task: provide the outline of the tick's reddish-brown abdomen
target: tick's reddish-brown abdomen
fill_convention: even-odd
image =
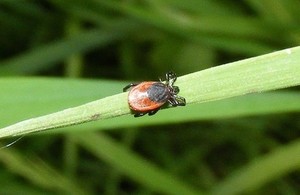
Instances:
[[[133,87],[130,91],[128,95],[128,100],[130,108],[133,110],[141,112],[146,112],[160,108],[170,97],[170,93],[168,87],[164,84],[160,82],[153,82],[149,81],[151,82],[143,82]]]

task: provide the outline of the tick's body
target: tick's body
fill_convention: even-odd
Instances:
[[[164,84],[162,81],[158,82],[152,81],[144,82],[137,84],[130,84],[123,89],[123,92],[132,87],[128,95],[128,103],[131,110],[135,113],[134,117],[142,116],[146,114],[152,115],[156,113],[167,101],[173,106],[185,106],[185,98],[177,96],[179,89],[178,87],[173,85],[176,80],[176,76],[173,72],[166,73],[166,81]]]
[[[137,85],[138,86],[133,87],[129,93],[128,100],[130,102],[129,105],[131,109],[137,111],[146,112],[150,110],[154,110],[161,107],[170,97],[170,92],[166,86],[162,83],[158,82],[143,82]]]

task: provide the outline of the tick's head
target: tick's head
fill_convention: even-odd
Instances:
[[[170,95],[168,101],[172,106],[184,106],[186,105],[186,101],[185,98],[181,97],[177,95],[179,92],[180,91],[178,86],[174,86],[174,84],[177,79],[177,77],[175,73],[171,71],[170,71],[166,73],[166,80],[165,84],[168,89]]]
[[[166,80],[165,84],[169,91],[171,96],[173,95],[177,95],[179,92],[179,88],[178,86],[174,86],[174,84],[177,79],[177,77],[175,73],[171,71],[170,71],[166,73]]]

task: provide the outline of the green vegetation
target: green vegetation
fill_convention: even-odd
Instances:
[[[296,0],[268,2],[248,0],[243,2],[190,0],[117,1],[72,0],[60,1],[6,1],[0,1],[0,77],[0,130],[1,144],[6,145],[24,135],[22,139],[10,147],[0,149],[0,194],[54,194],[201,194],[297,194],[299,187],[300,148],[299,131],[300,95],[296,87],[300,83],[300,24]],[[180,88],[180,96],[187,98],[187,106],[160,110],[156,115],[133,118],[126,102],[126,93],[122,93],[122,88],[131,81],[156,80],[169,70],[175,71],[179,77],[176,83]]]

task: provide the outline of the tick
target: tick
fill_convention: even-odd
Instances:
[[[123,92],[124,92],[130,89],[128,96],[128,102],[130,109],[134,112],[134,117],[138,117],[142,116],[146,114],[150,115],[154,115],[159,109],[167,103],[174,107],[179,106],[185,106],[186,102],[185,98],[178,96],[179,90],[178,86],[173,86],[177,78],[176,74],[170,71],[166,73],[166,81],[147,81],[139,83],[132,83],[124,87]]]

